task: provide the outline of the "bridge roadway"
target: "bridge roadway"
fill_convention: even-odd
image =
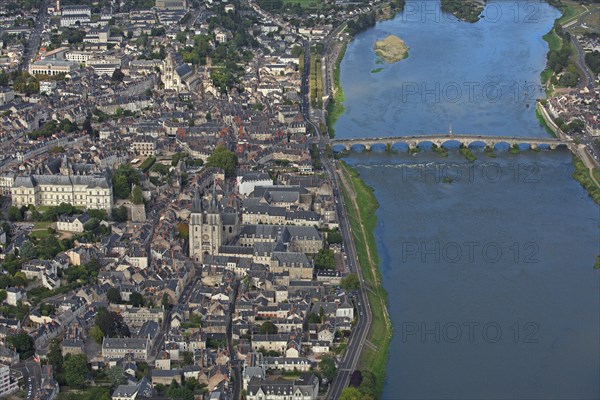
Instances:
[[[532,149],[536,149],[539,145],[546,146],[553,150],[560,145],[566,145],[569,149],[575,144],[571,141],[554,138],[537,138],[517,137],[495,136],[471,135],[465,135],[445,134],[443,135],[430,135],[408,136],[368,138],[334,139],[331,142],[332,146],[342,146],[349,151],[356,145],[360,145],[364,146],[366,150],[370,150],[374,145],[382,144],[389,148],[395,144],[402,143],[407,144],[409,148],[413,149],[423,143],[430,142],[439,147],[450,141],[455,141],[467,147],[474,143],[482,143],[488,146],[493,147],[500,143],[505,143],[511,145],[529,144]]]

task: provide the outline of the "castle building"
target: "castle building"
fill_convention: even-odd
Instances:
[[[57,206],[64,203],[87,209],[102,209],[110,211],[113,205],[112,185],[109,178],[104,175],[43,175],[29,175],[17,176],[11,189],[12,205],[19,207],[31,204],[35,206]]]

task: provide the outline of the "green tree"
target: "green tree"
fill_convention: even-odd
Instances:
[[[329,249],[320,249],[316,256],[314,260],[315,268],[320,269],[335,269],[335,259],[333,251]]]
[[[321,323],[321,319],[319,315],[315,313],[309,313],[307,319],[308,323],[314,323],[316,324]]]
[[[91,218],[84,226],[84,230],[90,232],[94,231],[100,226],[100,222],[98,219],[94,218]]]
[[[134,167],[129,164],[121,164],[115,171],[113,177],[113,192],[116,197],[122,199],[127,199],[130,195],[132,185],[140,185],[140,176],[138,171]]]
[[[135,186],[131,192],[131,194],[130,199],[133,204],[138,205],[143,204],[143,199],[142,190],[140,186]]]
[[[114,71],[111,78],[112,82],[119,83],[121,83],[123,80],[125,76],[121,69],[118,68],[114,70]]]
[[[109,312],[106,308],[102,307],[98,309],[95,321],[96,325],[101,331],[104,337],[130,337],[130,332],[128,326],[125,324],[121,315],[114,312]]]
[[[269,321],[266,321],[261,325],[260,330],[261,334],[275,334],[279,331],[277,327],[273,322],[268,320]]]
[[[61,372],[63,365],[63,358],[60,343],[57,339],[52,340],[47,358],[49,363],[54,369],[55,373]]]
[[[330,383],[333,380],[337,373],[337,369],[334,361],[332,357],[328,355],[323,355],[319,363],[319,369],[325,378],[327,378]]]
[[[33,355],[34,349],[34,342],[33,337],[29,336],[26,332],[21,332],[17,334],[7,337],[7,343],[11,346],[18,352],[22,359],[26,359]]]
[[[125,382],[125,376],[123,368],[116,365],[108,369],[107,374],[113,388]]]
[[[119,304],[123,301],[122,300],[120,292],[117,288],[109,288],[106,293],[108,301],[113,304]]]
[[[37,252],[35,247],[30,240],[24,242],[21,246],[19,250],[19,254],[22,259],[25,260],[29,260],[37,257]]]
[[[132,292],[129,298],[129,304],[130,304],[135,307],[140,307],[144,306],[145,301],[144,296],[137,292]]]
[[[360,385],[359,389],[365,399],[375,399],[377,390],[377,382],[376,377],[371,371],[365,370],[361,370],[362,377],[362,381]]]
[[[327,234],[327,242],[330,244],[340,244],[344,241],[343,240],[341,233],[338,231],[332,231]]]
[[[225,172],[226,176],[234,176],[236,172],[237,158],[234,153],[222,146],[218,146],[214,151],[212,155],[208,158],[207,162],[207,166],[212,167],[217,167],[223,169]]]
[[[182,353],[183,355],[183,364],[186,365],[193,365],[194,363],[193,357],[193,353],[188,351]]]
[[[89,333],[96,343],[101,344],[103,340],[104,336],[103,332],[102,331],[98,325],[94,325],[90,330]]]
[[[341,283],[341,287],[346,290],[356,290],[360,288],[360,282],[357,275],[355,274],[350,274],[348,275],[342,279]]]
[[[344,388],[341,394],[339,399],[342,400],[364,400],[363,395],[357,388],[351,387],[347,387],[345,388]]]
[[[48,260],[52,259],[59,253],[63,250],[61,244],[55,236],[52,235],[38,240],[36,248],[37,250],[37,257]]]
[[[9,221],[23,221],[23,214],[19,208],[15,206],[11,206],[8,210],[8,215]]]
[[[164,293],[162,297],[162,299],[161,303],[163,307],[168,308],[171,306],[171,303],[169,295],[166,293]]]
[[[123,205],[117,208],[113,208],[112,213],[112,219],[116,222],[126,222],[128,218],[128,215],[127,208]]]
[[[85,354],[78,354],[76,355],[71,355],[66,359],[64,363],[65,373],[65,379],[68,385],[69,386],[75,388],[83,388],[85,381],[86,374],[88,370],[87,357]]]
[[[0,290],[0,302],[4,302],[6,300],[7,296],[7,291],[5,290]]]
[[[304,49],[300,46],[299,45],[294,45],[291,51],[291,54],[296,57],[298,57],[304,53]]]
[[[580,133],[584,131],[585,127],[585,126],[584,122],[580,119],[574,119],[573,121],[568,124],[569,130],[569,132],[573,132]]]

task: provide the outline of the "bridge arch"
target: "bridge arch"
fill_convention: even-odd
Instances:
[[[349,146],[349,150],[347,145],[347,147],[346,147],[349,151],[361,153],[366,151],[370,150],[370,146],[367,147],[367,145],[360,143],[354,143]]]
[[[386,143],[373,143],[370,147],[370,149],[371,151],[379,153],[384,152],[388,149],[388,144]]]
[[[397,142],[393,142],[391,145],[391,149],[392,151],[401,152],[408,152],[410,147],[409,148],[409,144],[407,142],[399,141]]]
[[[347,150],[349,151],[349,146],[342,144],[337,144],[333,143],[331,148],[334,153],[339,153],[343,152]]]
[[[464,143],[464,142],[454,139],[448,139],[450,140],[446,140],[441,143],[441,147],[445,147],[444,148],[449,150],[452,149],[459,149]]]
[[[509,151],[511,146],[511,145],[508,141],[504,141],[502,140],[500,141],[495,142],[490,146],[492,147],[494,151],[500,152]]]
[[[481,140],[474,140],[467,143],[465,143],[465,146],[471,149],[484,149],[487,145],[485,141]]]

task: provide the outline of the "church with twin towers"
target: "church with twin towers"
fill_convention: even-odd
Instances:
[[[219,255],[221,247],[233,241],[239,233],[240,229],[240,219],[237,207],[230,205],[225,208],[217,198],[216,188],[216,184],[213,184],[212,192],[208,201],[203,200],[198,190],[196,190],[193,198],[189,224],[189,256],[198,262],[202,261],[204,255]]]

